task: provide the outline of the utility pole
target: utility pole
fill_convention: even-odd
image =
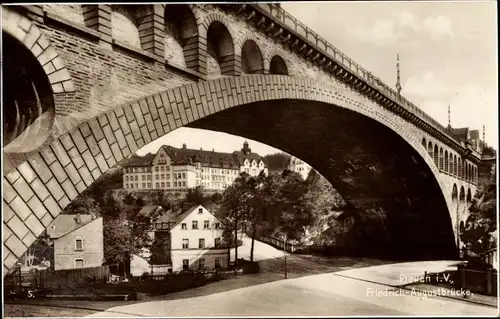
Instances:
[[[285,271],[284,269],[285,279],[287,279],[287,255],[285,255],[284,258],[284,263]]]

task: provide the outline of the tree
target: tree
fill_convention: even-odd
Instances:
[[[238,250],[237,239],[238,229],[244,224],[248,211],[246,207],[247,203],[246,199],[248,195],[247,188],[248,174],[242,173],[225,191],[217,214],[222,217],[220,219],[223,226],[224,237],[228,240],[230,244],[234,244],[235,248],[235,265],[237,265],[238,257]],[[231,240],[232,236],[232,232],[234,232],[234,240]]]
[[[205,198],[204,194],[204,190],[202,186],[197,186],[199,187],[193,188],[188,190],[184,199],[184,201],[196,204],[197,205],[205,205],[209,201]]]

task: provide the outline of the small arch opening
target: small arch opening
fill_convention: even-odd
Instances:
[[[264,74],[264,67],[262,54],[260,49],[256,43],[251,40],[246,40],[242,48],[242,72],[245,74]]]
[[[170,5],[166,5],[164,14],[165,30],[165,59],[181,66],[192,69],[195,69],[198,64],[198,29],[195,17],[190,7],[184,4],[172,4]]]
[[[283,75],[288,75],[288,69],[286,64],[283,58],[277,55],[273,56],[270,62],[270,68],[269,72],[270,74]]]
[[[216,76],[225,75],[229,76],[234,74],[234,44],[232,36],[224,24],[218,21],[214,21],[209,27],[207,33],[207,74],[210,76]]]
[[[136,48],[141,48],[141,43],[138,29],[137,24],[136,13],[139,9],[139,5],[112,5],[111,24],[112,38]]]
[[[448,173],[450,172],[449,161],[449,155],[447,151],[448,150],[445,150],[444,155],[444,170]]]

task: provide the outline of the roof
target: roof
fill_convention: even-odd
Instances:
[[[175,210],[170,210],[168,211],[164,214],[159,217],[155,222],[160,223],[172,223],[171,229],[178,225],[183,220],[192,213],[200,207],[201,207],[205,208],[208,212],[212,214],[211,212],[208,207],[213,208],[215,206],[211,205],[206,205],[209,207],[202,206],[204,205],[194,205],[187,209],[183,212],[181,208],[179,208]]]
[[[152,166],[153,162],[154,159],[156,154],[149,153],[143,156],[139,156],[135,154],[130,157],[123,166],[132,167],[137,167]]]
[[[470,130],[470,138],[473,139],[479,139],[479,130]]]
[[[245,159],[258,161],[264,160],[259,154],[251,152],[251,149],[247,148],[232,153],[214,152],[216,151],[190,149],[185,147],[177,148],[167,145],[160,146],[171,159],[173,165],[182,165],[199,163],[204,167],[208,167],[232,169],[236,169],[243,165]],[[136,156],[131,157],[128,162],[123,165],[128,167],[135,166],[152,166],[156,154],[149,153],[142,157]],[[249,146],[246,142],[245,147]]]
[[[467,127],[463,128],[452,128],[451,130],[453,134],[457,136],[461,139],[463,140],[467,140],[467,136],[469,131],[469,128]]]
[[[47,234],[51,239],[55,239],[60,238],[69,233],[88,224],[93,221],[92,216],[93,215],[87,214],[72,215],[66,214],[61,214],[57,216],[47,228]],[[80,218],[80,222],[77,222],[78,217]]]
[[[139,216],[144,216],[148,217],[150,216],[157,211],[158,208],[163,208],[159,205],[147,205],[143,207],[138,213]]]

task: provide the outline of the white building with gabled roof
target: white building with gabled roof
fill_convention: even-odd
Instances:
[[[155,221],[155,236],[166,232],[170,232],[170,255],[172,268],[173,272],[190,269],[193,270],[202,270],[226,268],[228,264],[229,252],[228,248],[222,246],[222,228],[219,219],[211,213],[208,209],[201,205],[197,205],[186,209],[169,210]]]

